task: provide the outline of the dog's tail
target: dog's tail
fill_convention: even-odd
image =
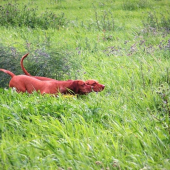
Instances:
[[[0,69],[0,71],[4,72],[4,73],[8,74],[12,77],[16,76],[15,75],[15,74],[8,70],[2,69]]]
[[[25,54],[21,59],[20,64],[22,69],[25,74],[26,75],[31,76],[24,67],[23,64],[23,60],[27,57],[29,53]]]

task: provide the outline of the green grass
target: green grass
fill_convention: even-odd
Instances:
[[[59,29],[51,27],[45,29],[35,24],[35,28],[31,28],[24,25],[22,27],[15,25],[5,25],[0,27],[0,41],[4,46],[4,51],[9,47],[9,51],[14,48],[17,50],[17,60],[22,57],[20,55],[29,52],[30,54],[24,63],[30,73],[37,73],[33,65],[38,64],[30,57],[34,56],[36,51],[46,52],[56,49],[69,60],[74,62],[70,65],[69,74],[62,74],[62,79],[95,79],[106,86],[103,92],[97,93],[91,93],[86,96],[74,97],[60,95],[56,98],[47,95],[43,96],[37,93],[31,95],[27,94],[17,94],[14,90],[0,88],[0,169],[64,169],[68,170],[73,169],[83,170],[102,169],[157,169],[161,170],[166,169],[170,169],[170,103],[170,96],[169,91],[170,85],[170,66],[169,62],[170,56],[170,38],[168,21],[169,15],[168,10],[169,2],[165,0],[129,1],[108,0],[104,2],[102,1],[91,1],[65,0],[61,1],[50,0],[43,2],[38,0],[29,2],[25,0],[24,4],[29,5],[29,8],[34,8],[38,6],[37,11],[39,17],[45,10],[51,11],[57,15],[63,13],[68,23]],[[18,69],[18,65],[13,64],[8,64],[10,58],[14,60],[10,55],[5,65],[0,60],[0,66],[5,69],[14,70]],[[9,84],[9,76],[3,73],[0,73],[1,78],[0,85],[5,76],[6,84]],[[44,64],[47,69],[45,56],[42,55],[40,64]],[[55,69],[52,69],[47,75],[55,75]],[[111,30],[108,24],[113,21],[114,25]],[[19,8],[22,9],[22,1],[18,0]],[[155,14],[155,18],[150,17],[150,13]],[[8,1],[2,1],[2,7]],[[55,58],[55,53],[51,53],[52,57]],[[74,63],[78,65],[74,68]],[[22,72],[19,67],[18,72]],[[39,73],[44,72],[41,69]]]

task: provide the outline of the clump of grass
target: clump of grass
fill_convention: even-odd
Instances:
[[[146,8],[150,5],[149,4],[148,0],[135,0],[133,1],[123,1],[123,2],[122,6],[123,10],[135,10],[141,8]]]
[[[44,29],[48,29],[49,27],[53,28],[58,29],[66,24],[66,18],[64,17],[64,13],[57,15],[52,12],[48,11],[46,11],[39,16],[37,10],[39,9],[37,8],[29,8],[29,6],[25,5],[19,8],[18,4],[13,4],[9,3],[3,6],[0,6],[0,25],[8,27],[9,26],[27,27],[34,28],[38,27]]]
[[[113,16],[111,12],[109,11],[104,10],[101,15],[98,14],[95,8],[95,7],[94,5],[95,13],[95,24],[97,28],[100,32],[100,30],[110,31],[114,31],[115,29],[115,24]]]
[[[137,9],[137,4],[133,2],[125,1],[124,1],[122,5],[123,10],[133,10]]]
[[[162,56],[168,59],[170,58],[170,38],[168,41],[164,41],[160,42],[159,47],[160,52],[161,51]]]
[[[72,57],[73,53],[68,51],[60,50],[54,48],[50,49],[46,49],[40,48],[38,49],[37,49],[31,53],[27,60],[28,61],[25,65],[25,66],[29,71],[31,75],[36,75],[49,77],[60,80],[63,79],[64,79],[65,76],[70,76],[70,71],[71,69],[75,69],[76,65],[76,63],[75,62],[71,60],[71,55]]]
[[[0,68],[3,68],[11,71],[15,73],[15,74],[19,74],[20,67],[19,62],[20,64],[20,59],[19,54],[16,49],[16,48],[8,46],[6,46],[1,43],[0,44]],[[1,87],[7,87],[8,85],[8,83],[10,79],[11,78],[7,76],[1,72],[0,75],[0,83]]]
[[[157,12],[149,12],[148,14],[147,21],[144,21],[143,24],[145,28],[146,28],[148,32],[150,32],[154,29],[159,30],[157,31],[162,31],[162,29],[169,32],[170,30],[170,14],[169,12],[165,12],[163,15],[163,13],[158,15],[158,14],[155,13]]]
[[[168,131],[170,135],[170,88],[168,84],[169,80],[169,76],[167,75],[167,83],[161,84],[162,85],[158,88],[157,92],[160,97],[162,102],[158,105],[158,111],[159,109],[161,113],[158,115],[153,117],[165,126],[163,127],[168,130]],[[168,68],[167,70],[167,74],[168,74]]]

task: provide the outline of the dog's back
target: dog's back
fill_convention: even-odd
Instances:
[[[40,90],[40,92],[42,87],[43,87],[42,81],[39,80],[35,78],[29,76],[23,75],[18,75],[16,76],[15,76],[11,79],[9,83],[9,87],[15,87],[18,93],[19,92],[24,92],[28,91],[26,92],[31,93],[34,91],[36,91]]]

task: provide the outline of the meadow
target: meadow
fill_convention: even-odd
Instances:
[[[33,75],[46,76],[60,80],[75,79],[89,80],[94,79],[105,85],[105,89],[98,93],[93,92],[87,95],[77,96],[66,96],[61,94],[57,97],[52,97],[48,95],[43,96],[38,93],[28,94],[19,94],[8,88],[10,77],[6,74],[0,71],[0,170],[29,170],[36,169],[47,170],[51,169],[64,170],[122,170],[126,169],[147,170],[170,170],[170,18],[170,0],[92,0],[48,0],[44,1],[38,0],[16,0],[12,1],[2,0],[0,6],[0,67],[11,71],[17,74],[23,74],[20,65],[20,60],[23,55],[29,52],[29,56],[24,61],[25,68]]]

